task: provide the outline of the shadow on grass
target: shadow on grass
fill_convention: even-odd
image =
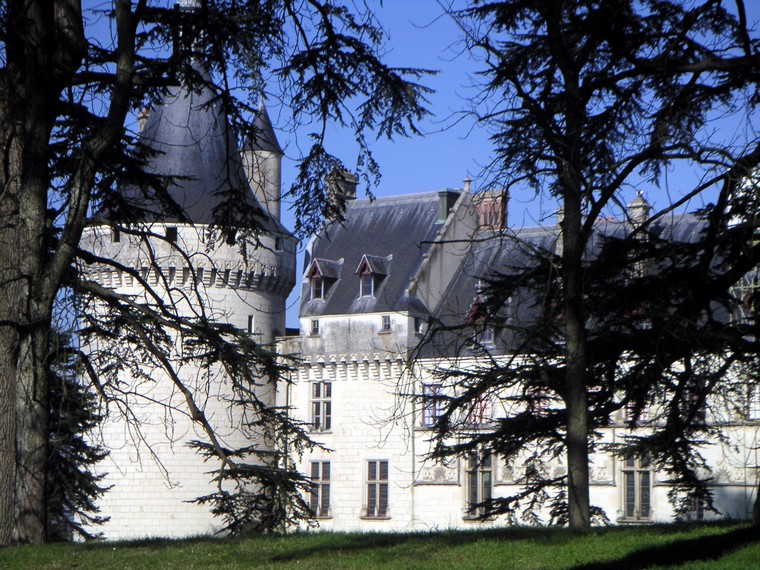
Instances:
[[[497,528],[466,531],[457,530],[402,533],[317,533],[310,535],[319,543],[305,548],[296,548],[269,558],[270,562],[287,562],[297,560],[305,560],[322,554],[340,552],[346,554],[355,554],[365,551],[376,551],[381,552],[385,549],[403,545],[413,550],[448,548],[480,542],[512,542],[527,540],[548,544],[561,545],[583,535],[585,531],[575,531],[567,529],[559,533],[556,528],[519,527],[505,528]]]
[[[722,534],[681,539],[664,545],[653,546],[641,549],[625,556],[611,561],[591,563],[576,566],[571,570],[631,570],[657,566],[663,567],[676,566],[692,562],[716,561],[736,551],[752,544],[760,543],[760,526],[749,526],[736,529]]]

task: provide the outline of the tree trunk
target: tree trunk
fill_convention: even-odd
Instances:
[[[46,357],[47,351],[47,327],[42,327],[22,340],[19,355],[16,394],[16,445],[17,457],[15,542],[38,544],[44,542],[46,525],[46,498],[45,469],[47,454],[47,434],[48,430]]]
[[[563,281],[564,299],[566,375],[565,396],[567,419],[568,510],[570,528],[584,528],[590,526],[589,470],[586,370],[586,350],[585,321],[583,307],[583,271],[582,262],[584,243],[581,233],[582,221],[580,191],[566,191],[562,227],[563,253]]]
[[[52,2],[10,0],[5,18],[12,24],[6,37],[6,64],[0,76],[0,268],[0,546],[12,541],[38,543],[45,539],[45,468],[47,451],[47,346],[53,303],[58,291],[64,269],[73,254],[70,247],[58,261],[58,267],[51,267],[50,240],[52,220],[48,219],[50,140],[60,93],[78,66],[86,48],[79,0],[60,0]],[[78,202],[79,225],[83,224],[87,201]]]
[[[17,358],[19,349],[19,336],[12,308],[19,305],[21,284],[13,278],[13,268],[16,267],[18,249],[13,231],[3,230],[0,233],[0,546],[9,545],[13,537],[14,519],[15,453],[16,419],[15,411]],[[6,194],[0,201],[0,224],[4,226],[9,217],[10,196]]]

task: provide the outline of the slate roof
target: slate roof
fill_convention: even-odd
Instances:
[[[251,227],[257,226],[282,233],[283,229],[258,203],[245,176],[235,134],[227,118],[222,103],[210,87],[203,86],[193,90],[186,87],[172,87],[151,112],[140,135],[140,141],[152,151],[144,170],[148,173],[160,176],[174,177],[167,187],[169,196],[181,208],[181,212],[169,211],[154,189],[141,190],[133,186],[122,189],[122,195],[134,206],[143,209],[145,220],[186,221],[200,224],[223,223],[228,226]],[[269,121],[265,111],[259,114],[259,121]],[[274,137],[270,122],[266,132],[268,137]],[[206,80],[210,80],[209,73],[202,72]],[[270,139],[268,144],[276,144],[276,138]]]
[[[331,224],[316,237],[304,265],[308,268],[312,258],[316,259],[325,276],[329,270],[326,261],[334,268],[340,266],[340,278],[333,284],[324,300],[310,300],[308,280],[303,282],[301,295],[300,316],[309,316],[401,311],[409,310],[421,315],[429,312],[419,299],[407,295],[408,284],[421,265],[424,255],[442,224],[438,223],[439,197],[437,192],[374,199],[348,201],[344,224]],[[364,258],[381,280],[373,297],[359,297],[359,277],[355,272]]]
[[[464,325],[481,291],[480,281],[491,273],[514,274],[531,265],[531,258],[543,253],[555,251],[559,234],[557,226],[542,226],[483,232],[473,244],[467,256],[463,259],[440,304],[433,309],[433,316],[448,325]],[[649,225],[650,234],[666,241],[688,243],[696,241],[705,223],[691,214],[671,214]],[[536,302],[526,291],[523,296],[517,291],[500,317],[509,319],[509,324],[517,326],[531,322],[535,316]],[[595,256],[601,246],[600,237],[624,237],[629,231],[626,223],[619,220],[603,220],[597,223],[586,254],[588,258]],[[495,339],[494,353],[516,350],[521,340],[515,336],[513,327],[506,327]],[[453,335],[443,334],[424,350],[425,355],[448,353],[467,347],[457,347]]]
[[[255,116],[251,130],[246,137],[242,149],[244,151],[266,151],[276,153],[282,155],[283,152],[278,141],[267,110],[262,101]]]
[[[437,307],[427,307],[415,296],[409,296],[407,291],[441,225],[439,221],[439,193],[429,193],[349,202],[345,223],[331,225],[314,239],[305,267],[309,270],[311,258],[323,277],[333,280],[324,299],[311,300],[308,280],[303,281],[299,316],[342,315],[407,310],[418,316],[429,316],[448,325],[467,327],[469,318],[472,331],[458,337],[459,341],[470,338],[481,322],[483,281],[492,273],[515,274],[530,266],[534,260],[556,250],[560,229],[555,225],[480,231],[467,253],[463,256]],[[519,347],[520,339],[515,336],[520,323],[528,324],[536,317],[536,301],[528,290],[518,290],[497,317],[514,326],[503,327],[495,339],[494,351],[499,352],[511,351]],[[691,214],[671,214],[648,225],[649,234],[665,241],[686,243],[695,242],[705,223]],[[599,254],[603,239],[614,237],[622,238],[630,231],[628,222],[619,220],[601,220],[596,223],[586,254],[588,260]],[[359,297],[359,267],[367,264],[376,275],[384,276],[374,297]],[[469,348],[470,340],[457,346],[453,335],[440,335],[422,350],[425,355],[447,353]]]

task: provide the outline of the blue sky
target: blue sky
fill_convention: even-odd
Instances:
[[[452,20],[443,14],[442,8],[434,0],[389,0],[376,12],[378,19],[389,35],[386,61],[392,65],[439,70],[438,74],[424,78],[421,82],[435,91],[429,95],[428,109],[433,114],[420,125],[424,136],[398,137],[391,141],[380,139],[373,147],[373,153],[380,166],[382,180],[372,190],[375,197],[431,191],[448,188],[461,188],[464,177],[472,178],[474,190],[483,175],[483,168],[491,161],[491,145],[486,131],[460,111],[467,108],[467,98],[475,94],[472,74],[478,65],[457,46],[458,31]],[[295,160],[298,156],[298,142],[292,133],[276,131],[286,155],[283,165],[283,190],[289,187],[295,175]],[[355,160],[356,148],[351,133],[336,130],[329,133],[332,144],[327,147],[350,166]],[[304,243],[299,252],[299,273],[295,290],[288,302],[287,326],[298,327],[297,303]],[[283,224],[293,228],[293,214],[283,202]],[[278,116],[271,114],[277,130]]]

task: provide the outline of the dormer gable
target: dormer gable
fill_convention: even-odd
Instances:
[[[310,300],[325,300],[328,296],[334,285],[340,277],[342,267],[343,263],[343,259],[337,261],[319,258],[314,258],[306,270],[306,277],[309,281],[310,285]]]
[[[359,277],[359,297],[369,297],[374,296],[381,285],[386,276],[390,275],[390,265],[392,258],[392,254],[386,257],[364,254],[361,259],[355,272]]]

